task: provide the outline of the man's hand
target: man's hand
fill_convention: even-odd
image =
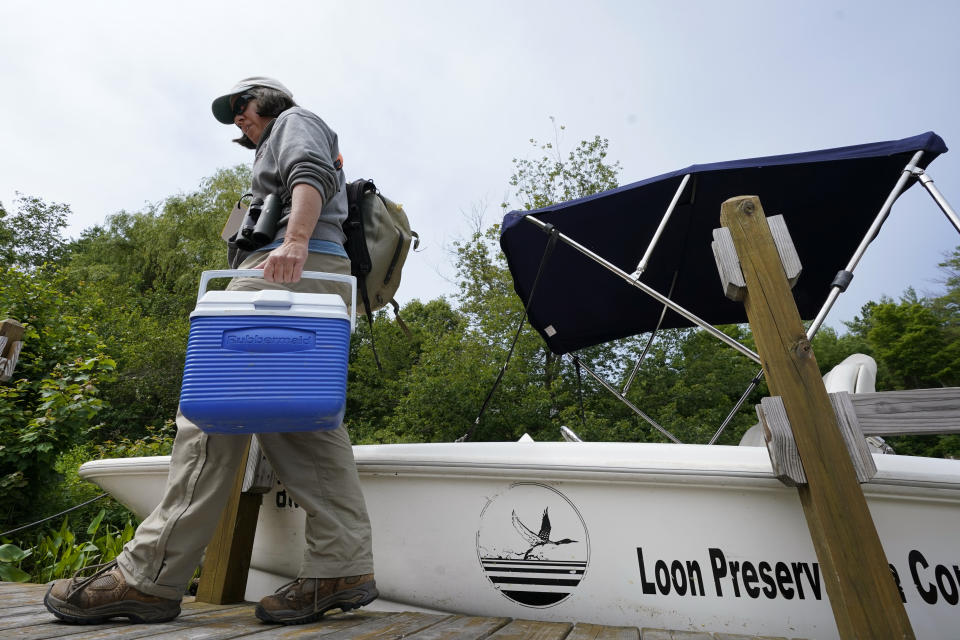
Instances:
[[[285,283],[289,282],[294,283],[300,280],[308,253],[308,246],[306,242],[299,242],[287,241],[286,236],[282,245],[271,251],[266,261],[258,268],[262,268],[264,272],[264,279],[271,282]]]
[[[282,245],[271,252],[265,262],[259,268],[263,268],[265,281],[280,283],[296,282],[300,280],[308,254],[308,243],[319,218],[323,202],[320,193],[312,186],[303,183],[293,186],[291,209]]]

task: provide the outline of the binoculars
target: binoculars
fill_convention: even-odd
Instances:
[[[270,243],[274,238],[282,209],[281,199],[276,194],[268,194],[264,200],[256,200],[250,205],[239,230],[236,235],[235,244],[244,251],[253,251]]]

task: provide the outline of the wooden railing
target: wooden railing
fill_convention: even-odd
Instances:
[[[0,382],[9,380],[12,376],[21,350],[24,327],[17,321],[10,319],[5,319],[0,324]]]

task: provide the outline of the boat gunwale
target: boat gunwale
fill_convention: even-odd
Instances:
[[[354,447],[358,471],[363,475],[446,476],[522,480],[674,484],[681,486],[748,487],[758,489],[788,489],[775,477],[765,448],[716,445],[681,445],[658,443],[595,443],[540,442],[528,443],[502,442],[498,443],[434,443],[359,445]],[[877,475],[863,486],[865,492],[878,494],[928,493],[934,490],[940,498],[952,499],[954,493],[960,500],[960,461],[932,458],[874,454],[878,469]],[[169,465],[169,456],[106,459],[84,463],[79,470],[79,476],[142,475],[165,472]]]

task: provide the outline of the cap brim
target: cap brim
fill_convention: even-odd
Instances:
[[[235,93],[231,93],[219,97],[214,100],[212,104],[212,112],[216,119],[222,123],[227,124],[234,124],[234,115],[231,107],[230,100],[232,96],[236,95]]]

